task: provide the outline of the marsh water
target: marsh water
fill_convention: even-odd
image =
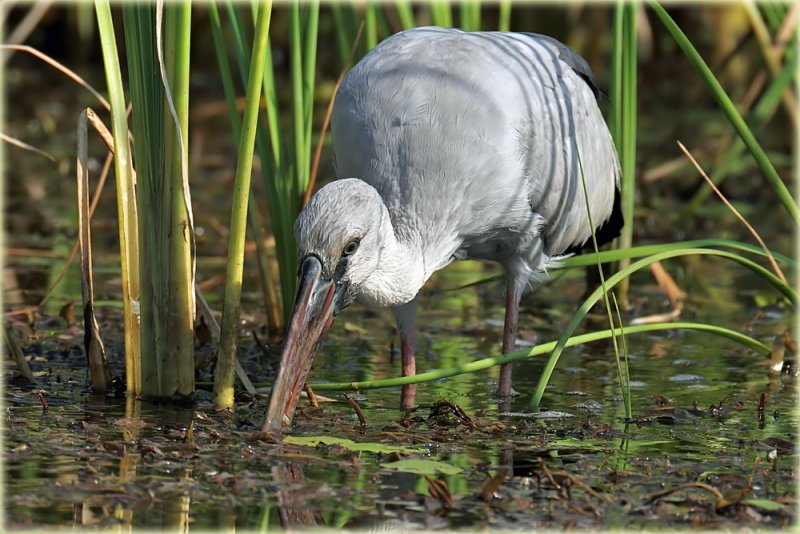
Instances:
[[[514,388],[521,394],[504,404],[493,397],[497,368],[420,384],[413,412],[399,411],[399,388],[348,392],[364,416],[363,424],[342,392],[319,391],[324,398],[317,409],[302,400],[293,427],[281,441],[260,436],[267,394],[239,394],[234,414],[212,410],[209,390],[199,388],[193,406],[157,405],[125,398],[122,382],[117,394],[95,397],[87,386],[77,266],[73,265],[46,306],[33,311],[56,277],[75,238],[73,168],[75,119],[92,98],[33,59],[16,53],[6,72],[9,132],[53,154],[55,162],[9,147],[5,213],[4,310],[20,340],[37,380],[33,385],[21,380],[11,359],[4,359],[4,528],[270,529],[310,526],[388,529],[480,529],[665,528],[742,529],[787,527],[796,522],[797,411],[794,368],[771,373],[769,359],[722,337],[680,330],[626,336],[633,417],[627,418],[612,344],[601,342],[566,349],[537,411],[529,403],[546,358],[537,356],[514,364]],[[435,276],[422,294],[418,331],[418,371],[447,368],[500,354],[504,283],[496,280],[457,290],[452,289],[500,274],[495,266],[459,262]],[[219,312],[228,215],[234,165],[233,144],[215,75],[204,67],[193,74],[192,183],[198,234],[198,278],[213,309]],[[793,322],[792,311],[772,288],[730,261],[693,257],[664,263],[686,296],[680,319],[724,326],[773,345]],[[685,63],[664,61],[643,71],[639,144],[641,174],[678,156],[673,141],[715,146],[728,132],[715,107],[696,90],[654,81],[694,79]],[[312,368],[311,383],[362,381],[400,375],[392,314],[353,306],[339,315]],[[713,237],[750,240],[737,220],[711,199],[690,214],[681,214],[697,177],[687,166],[667,180],[641,181],[635,225],[635,244]],[[93,222],[99,320],[114,376],[122,377],[122,327],[114,197],[109,186]],[[550,272],[550,281],[522,299],[519,347],[556,340],[583,299],[584,270]],[[268,333],[253,256],[248,253],[239,358],[252,381],[268,385],[273,378],[282,340]],[[748,159],[725,190],[775,251],[792,252],[792,227]],[[648,272],[634,275],[625,320],[671,310],[668,299]],[[783,173],[790,167],[785,123],[759,133]],[[596,310],[579,331],[607,329],[605,311]],[[103,88],[100,65],[88,60],[79,73]],[[99,141],[92,145],[94,174],[105,156]],[[213,347],[198,340],[198,356],[210,356]],[[197,380],[210,381],[209,366],[203,366]],[[331,178],[330,161],[324,159],[321,173]]]
[[[515,387],[521,394],[505,405],[492,396],[497,368],[419,385],[416,410],[401,414],[397,388],[352,393],[367,421],[362,426],[341,392],[325,392],[319,409],[302,404],[291,433],[282,443],[260,440],[256,434],[264,420],[265,398],[240,396],[235,414],[213,413],[209,394],[201,391],[194,407],[181,408],[128,401],[122,396],[94,398],[87,389],[78,328],[55,316],[35,324],[37,341],[27,348],[38,382],[34,387],[11,379],[6,387],[5,438],[7,526],[195,528],[258,528],[277,524],[362,528],[548,528],[689,526],[718,527],[787,525],[794,517],[797,414],[793,376],[770,374],[768,360],[731,342],[701,334],[677,332],[627,336],[634,417],[626,420],[612,346],[606,342],[571,348],[563,355],[538,413],[528,403],[544,360],[540,358],[514,364]],[[502,311],[502,282],[491,282],[467,290],[441,291],[491,274],[482,266],[467,264],[440,275],[422,301],[419,342],[420,370],[443,368],[498,354]],[[340,315],[312,370],[313,382],[353,381],[398,375],[391,314],[355,308]],[[718,309],[692,286],[689,313],[697,319],[736,325],[756,338],[771,339],[787,320],[781,308],[752,306],[755,291],[740,291],[754,280],[715,265],[696,267],[725,280],[713,285],[727,306]],[[523,299],[520,344],[556,339],[583,289],[582,276],[568,274]],[[242,362],[254,381],[272,377],[279,346],[264,351],[245,334],[240,349]],[[654,284],[643,276],[634,287],[640,311],[663,305]],[[102,320],[114,349],[114,312]],[[258,320],[244,328],[258,332]],[[14,376],[7,362],[6,378]]]

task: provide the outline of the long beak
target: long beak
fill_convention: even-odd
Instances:
[[[322,265],[315,256],[308,256],[302,262],[299,275],[299,285],[276,378],[271,391],[264,429],[265,433],[278,431],[284,423],[290,423],[317,349],[329,329],[334,317],[333,313],[336,284],[329,280],[321,280]]]

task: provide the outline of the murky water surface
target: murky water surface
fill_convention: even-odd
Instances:
[[[504,405],[492,396],[498,368],[419,385],[416,411],[401,414],[397,388],[353,393],[368,423],[362,426],[340,392],[321,392],[332,400],[315,409],[302,405],[291,434],[282,444],[257,440],[266,398],[242,398],[234,415],[212,413],[208,394],[201,391],[197,405],[187,409],[126,402],[124,398],[95,398],[87,393],[81,355],[73,346],[81,340],[68,330],[43,336],[32,364],[41,377],[36,389],[9,382],[6,394],[6,463],[7,526],[109,526],[127,523],[138,527],[259,528],[268,524],[416,528],[521,528],[701,526],[705,527],[782,526],[794,518],[796,445],[793,377],[770,375],[766,360],[725,339],[685,332],[628,336],[633,418],[626,421],[612,345],[602,342],[565,351],[538,413],[529,404],[544,359],[537,357],[514,365],[515,387],[521,394]],[[419,370],[449,367],[499,353],[502,296],[500,282],[471,289],[431,293],[421,302]],[[356,308],[342,313],[316,362],[311,378],[317,382],[366,380],[398,375],[390,314]],[[524,299],[520,344],[556,338],[582,286],[580,278],[567,277]],[[786,319],[778,308],[754,308],[732,297],[733,306],[716,317],[719,322],[733,322],[755,337],[769,340]],[[279,346],[264,354],[245,336],[241,356],[255,381],[271,378]],[[468,265],[440,277],[436,287],[451,287],[483,275]],[[641,299],[637,308],[659,307],[652,299]],[[698,307],[687,305],[687,314],[700,314]],[[43,409],[39,391],[49,408]]]

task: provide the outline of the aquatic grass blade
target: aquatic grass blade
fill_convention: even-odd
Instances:
[[[280,282],[280,298],[276,295],[266,297],[281,308],[280,319],[273,314],[273,323],[277,329],[281,329],[288,315],[286,303],[293,302],[296,269],[296,262],[292,229],[295,217],[300,208],[293,207],[297,204],[289,198],[291,194],[289,167],[288,161],[292,161],[291,151],[292,143],[284,143],[279,121],[280,111],[278,102],[272,63],[270,42],[268,37],[264,62],[262,91],[265,104],[265,118],[257,122],[257,127],[255,144],[262,166],[261,172],[267,196],[268,212],[271,227],[275,240],[276,268]],[[241,14],[233,2],[227,1],[225,5],[233,38],[234,51],[242,82],[246,87],[251,60],[245,40],[246,29],[243,23]],[[253,20],[258,21],[259,4],[252,4]],[[270,271],[270,280],[277,278]],[[271,284],[267,290],[272,291]]]
[[[296,282],[297,262],[293,233],[294,220],[299,212],[310,170],[314,72],[315,59],[303,57],[316,49],[319,2],[303,6],[296,2],[290,5],[290,43],[291,111],[291,134],[288,138],[278,125],[280,113],[268,40],[265,60],[263,89],[266,105],[266,131],[260,121],[256,137],[256,145],[262,164],[262,175],[266,189],[278,263],[284,321],[288,320],[294,296]],[[251,63],[243,42],[235,42],[236,57],[243,75],[245,67]],[[241,24],[238,13],[231,2],[227,2],[228,10],[232,24]],[[243,32],[238,31],[239,39]]]
[[[316,391],[353,391],[393,387],[434,381],[449,377],[481,371],[492,367],[549,353],[555,349],[559,342],[553,341],[528,348],[515,351],[501,356],[486,358],[443,369],[439,369],[408,376],[376,380],[333,383],[312,383],[312,388]],[[720,336],[742,345],[765,356],[771,354],[771,348],[763,343],[737,331],[703,323],[676,322],[631,326],[624,327],[626,336],[659,331],[684,330],[698,331]],[[566,342],[565,346],[570,347],[607,339],[621,333],[617,330],[605,330],[572,336]]]
[[[773,79],[778,76],[781,69],[778,58],[773,53],[772,40],[767,24],[761,15],[761,11],[756,7],[755,3],[745,3],[743,6],[749,18],[753,32],[756,38],[764,60]],[[789,119],[796,125],[797,121],[797,109],[796,98],[790,90],[786,90],[780,95]]]
[[[312,138],[314,124],[313,115],[315,96],[315,89],[317,58],[317,50],[319,27],[319,16],[320,4],[319,0],[312,0],[305,3],[306,14],[304,27],[302,84],[303,100],[303,148],[302,159],[303,163],[302,174],[296,182],[297,188],[293,193],[296,209],[300,209],[299,201],[303,198],[310,181],[310,173],[313,156],[313,147]]]
[[[480,31],[481,27],[481,14],[480,10],[481,6],[480,2],[472,0],[468,0],[464,1],[461,1],[459,5],[460,29],[467,31]]]
[[[601,251],[596,255],[586,254],[558,259],[549,267],[549,271],[554,272],[565,269],[592,266],[598,262],[603,263],[615,262],[624,259],[635,259],[666,251],[694,248],[715,247],[728,248],[766,258],[764,250],[751,244],[722,239],[702,239],[694,240],[638,246],[627,249],[617,249]],[[495,275],[473,282],[445,289],[442,291],[457,291],[463,289],[501,280],[504,275]],[[794,259],[776,252],[770,251],[773,258],[795,269],[799,265]]]
[[[447,27],[453,27],[451,4],[449,0],[432,0],[429,5],[430,8],[432,21],[434,26]]]
[[[377,5],[373,2],[366,2],[364,9],[365,42],[367,51],[369,51],[377,45],[378,41],[377,12]]]
[[[511,14],[512,4],[511,0],[500,0],[498,6],[499,6],[498,23],[498,31],[510,31],[511,27],[510,23],[511,19]]]
[[[638,258],[667,251],[693,248],[722,247],[749,253],[765,258],[765,253],[760,247],[747,243],[722,239],[700,239],[686,241],[638,246],[623,250],[609,250],[599,252],[597,259],[603,263],[617,261],[623,258]],[[580,267],[594,264],[595,258],[590,255],[580,255],[558,260],[553,268],[569,268]],[[771,250],[772,257],[791,267],[799,265],[794,259]]]
[[[401,22],[402,28],[406,30],[414,28],[416,25],[414,18],[413,8],[411,3],[405,0],[396,0],[393,4],[396,9]]]
[[[636,182],[636,142],[637,104],[637,42],[636,19],[639,7],[638,3],[619,0],[614,9],[614,39],[612,61],[612,79],[610,100],[611,118],[611,130],[619,158],[621,177],[620,183],[621,199],[621,207],[624,223],[616,246],[620,249],[628,249],[633,245],[634,205]],[[629,283],[625,278],[618,289],[621,303],[627,303]],[[630,264],[628,258],[622,258],[618,267],[623,268]]]
[[[309,180],[303,197],[302,206],[306,206],[314,192],[318,176],[320,162],[324,146],[325,137],[328,131],[335,101],[335,96],[344,78],[352,64],[356,49],[360,40],[365,25],[362,23],[359,28],[351,47],[343,68],[334,86],[323,120],[314,154],[310,172]]]
[[[220,341],[217,356],[213,396],[213,403],[216,408],[233,409],[233,383],[236,364],[236,349],[239,330],[246,223],[247,212],[260,101],[261,97],[271,15],[271,2],[267,2],[259,11],[249,70],[245,107],[237,153],[237,162],[228,248],[228,259],[226,269],[226,280]]]
[[[797,41],[793,40],[787,48],[784,58],[784,65],[779,74],[773,78],[747,116],[747,121],[755,131],[761,130],[767,125],[781,103],[784,92],[796,81],[797,67]],[[740,160],[746,148],[745,144],[741,137],[736,136],[735,141],[712,171],[711,180],[716,185],[720,184],[727,175],[741,168]],[[694,216],[697,210],[712,193],[709,188],[701,187],[686,204],[680,219],[689,220]]]
[[[269,268],[270,257],[266,244],[266,236],[264,231],[260,209],[255,195],[252,190],[248,205],[248,211],[250,227],[256,244],[258,272],[262,290],[262,296],[267,317],[267,324],[269,329],[274,332],[280,332],[283,328],[283,323],[280,297],[277,293]],[[235,143],[238,147],[241,130],[241,118],[238,112],[232,71],[228,59],[226,45],[223,35],[222,26],[218,9],[215,2],[208,3],[209,17],[222,85],[229,116],[233,129]]]
[[[626,416],[628,419],[632,418],[632,397],[631,390],[630,369],[628,356],[629,352],[626,337],[626,333],[621,312],[615,294],[611,293],[614,306],[614,315],[619,326],[619,337],[622,347],[621,351],[623,358],[621,364],[620,380]],[[619,355],[617,355],[617,362],[619,363]]]
[[[599,275],[601,293],[603,298],[609,326],[612,331],[615,327],[614,319],[611,308],[608,289],[606,285],[603,266],[599,259],[599,249],[596,237],[595,226],[592,215],[591,204],[589,197],[581,154],[577,142],[573,139],[574,147],[576,152],[581,181],[583,196],[586,208],[587,221],[589,226],[594,256],[596,261],[595,265]],[[626,386],[627,382],[624,376],[624,372],[622,368],[622,359],[617,336],[612,336],[611,340],[614,348],[615,362],[617,366],[621,389],[625,400],[626,414],[627,419],[632,417],[629,390]],[[614,296],[614,302],[616,306],[616,299]]]

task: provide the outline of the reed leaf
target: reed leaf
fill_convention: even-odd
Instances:
[[[558,259],[549,266],[549,270],[554,271],[579,267],[595,266],[597,262],[604,263],[614,262],[623,259],[635,259],[663,252],[691,248],[716,247],[725,247],[764,257],[768,256],[761,248],[750,244],[721,239],[701,239],[670,243],[637,246],[629,249],[619,249],[600,251],[597,255],[587,254]],[[456,291],[503,279],[505,275],[497,275],[447,289],[443,291]],[[798,264],[795,260],[784,255],[771,251],[772,257],[795,269]]]
[[[500,0],[499,4],[498,25],[498,31],[510,31],[511,12],[512,4],[510,0]]]
[[[164,46],[158,57],[162,58],[161,71],[168,111],[163,119],[165,166],[170,193],[167,218],[170,229],[168,240],[170,247],[166,266],[168,275],[163,279],[167,286],[167,316],[163,327],[167,332],[165,350],[168,358],[174,361],[175,375],[169,379],[178,394],[188,396],[194,394],[194,330],[195,298],[195,246],[194,221],[189,184],[189,90],[191,39],[191,1],[183,0],[163,5],[159,2],[157,9],[163,10],[164,28]]]
[[[376,46],[378,42],[378,22],[377,24],[378,8],[374,2],[367,2],[364,9],[365,38],[367,50],[370,50]]]
[[[462,1],[459,6],[460,28],[466,31],[479,31],[481,28],[481,23],[480,2],[474,1]]]
[[[296,2],[290,5],[290,46],[291,52],[290,73],[292,82],[291,115],[291,142],[286,143],[278,121],[280,114],[275,88],[273,68],[268,43],[263,72],[267,123],[268,131],[263,131],[263,125],[259,123],[256,139],[256,145],[262,164],[262,174],[265,183],[280,275],[284,320],[288,319],[293,300],[296,281],[296,257],[293,230],[294,221],[300,209],[303,196],[309,179],[312,150],[311,137],[315,62],[317,39],[319,2],[303,5]],[[236,32],[239,42],[235,43],[236,56],[242,73],[250,62],[241,39],[243,34],[241,30]],[[230,1],[228,7],[231,23],[241,26],[238,14]]]
[[[135,138],[134,151],[136,155],[140,246],[142,361],[141,359],[142,395],[153,398],[169,398],[174,395],[189,396],[194,393],[194,345],[193,330],[194,302],[194,247],[193,222],[188,186],[188,95],[191,3],[183,2],[168,5],[126,4],[122,7],[133,111],[131,119]]]
[[[342,65],[346,64],[350,49],[361,22],[359,20],[351,3],[344,4],[339,2],[333,2],[329,4],[337,32],[335,32],[340,59]],[[363,55],[364,51],[363,44],[358,55]]]
[[[621,210],[625,222],[616,246],[621,249],[628,249],[633,245],[634,205],[636,181],[636,135],[637,101],[637,44],[636,21],[638,3],[619,0],[616,5],[614,19],[614,43],[612,60],[611,115],[611,129],[619,157],[621,174]],[[628,300],[628,280],[624,279],[619,288],[619,297],[624,306]],[[623,268],[629,265],[629,259],[621,258],[619,267]]]
[[[114,143],[114,164],[117,183],[116,196],[117,201],[123,312],[126,380],[128,392],[135,395],[141,392],[141,378],[140,293],[139,258],[139,242],[135,182],[133,176],[133,167],[128,138],[128,131],[125,98],[111,10],[109,0],[97,0],[95,4],[102,53],[111,109],[111,120]]]
[[[262,89],[271,14],[271,2],[267,2],[260,10],[258,15],[249,71],[245,107],[237,153],[237,162],[228,248],[228,259],[226,269],[226,281],[220,341],[215,372],[213,402],[215,407],[233,409],[233,385],[236,363],[236,351],[240,314],[246,221],[255,143]]]
[[[669,243],[638,246],[623,250],[600,251],[596,259],[603,263],[617,261],[623,258],[634,259],[658,253],[691,248],[720,247],[729,248],[765,257],[765,252],[759,247],[751,244],[722,239],[701,239]],[[556,262],[555,268],[562,268],[582,267],[595,264],[596,258],[591,255],[582,255],[561,259]],[[792,267],[797,266],[797,262],[791,258],[775,252],[771,252],[776,259]]]
[[[796,53],[797,41],[792,41],[786,52],[782,69],[763,92],[760,98],[747,117],[747,121],[757,131],[764,128],[776,111],[782,100],[785,92],[795,81],[797,70],[797,62]],[[736,137],[735,143],[729,147],[721,161],[714,167],[710,176],[712,183],[718,186],[729,173],[741,168],[741,159],[746,146],[741,137]],[[699,208],[712,193],[711,188],[701,187],[686,204],[679,219],[681,221],[686,221],[694,218]]]
[[[266,245],[266,237],[257,200],[251,190],[248,206],[248,211],[250,226],[256,244],[259,278],[263,290],[262,295],[267,316],[267,324],[272,331],[277,332],[283,329],[283,321],[281,313],[281,301],[274,287],[269,269],[269,252]],[[218,9],[214,1],[208,4],[210,22],[226,104],[231,121],[236,145],[238,146],[241,129],[241,122],[236,103],[236,96],[231,68],[228,60],[226,46],[223,36],[221,22]]]
[[[433,0],[430,5],[431,14],[433,25],[443,27],[453,27],[451,4],[449,0]]]
[[[281,294],[280,299],[267,296],[264,298],[280,304],[281,309],[280,320],[271,312],[274,328],[278,330],[288,315],[286,303],[291,303],[293,298],[296,268],[293,267],[296,261],[292,231],[294,219],[298,210],[296,201],[290,200],[289,177],[279,121],[280,114],[274,77],[270,43],[268,38],[263,71],[263,92],[265,104],[266,121],[258,121],[255,144],[262,166],[262,175],[265,185],[272,231],[276,241],[275,250],[279,274]],[[239,12],[233,2],[226,2],[226,9],[234,38],[234,51],[243,85],[247,86],[247,76],[250,69],[250,59],[244,39],[246,32]],[[258,20],[258,4],[252,4],[254,20]],[[218,46],[218,53],[225,51]],[[271,292],[272,288],[268,286],[266,290]]]
[[[586,184],[585,174],[579,148],[575,142],[575,149],[578,156],[578,162],[582,187],[586,209],[588,224],[591,231],[591,240],[600,282],[600,289],[603,297],[608,320],[609,327],[613,330],[615,326],[614,318],[610,303],[609,292],[605,280],[604,270],[602,264],[598,259],[599,249],[596,237],[595,226],[592,215],[591,209],[591,205]],[[631,407],[630,390],[628,385],[626,369],[623,368],[623,355],[621,354],[617,336],[611,338],[613,346],[620,384],[625,403],[626,417],[630,418],[632,416]],[[615,307],[617,306],[617,299],[612,295]],[[625,361],[627,363],[627,355],[624,355]],[[617,314],[619,317],[619,311],[617,308]],[[620,319],[620,329],[622,324]]]
[[[412,4],[405,0],[397,0],[394,4],[401,22],[401,24],[404,30],[412,29],[416,26],[413,11]]]

